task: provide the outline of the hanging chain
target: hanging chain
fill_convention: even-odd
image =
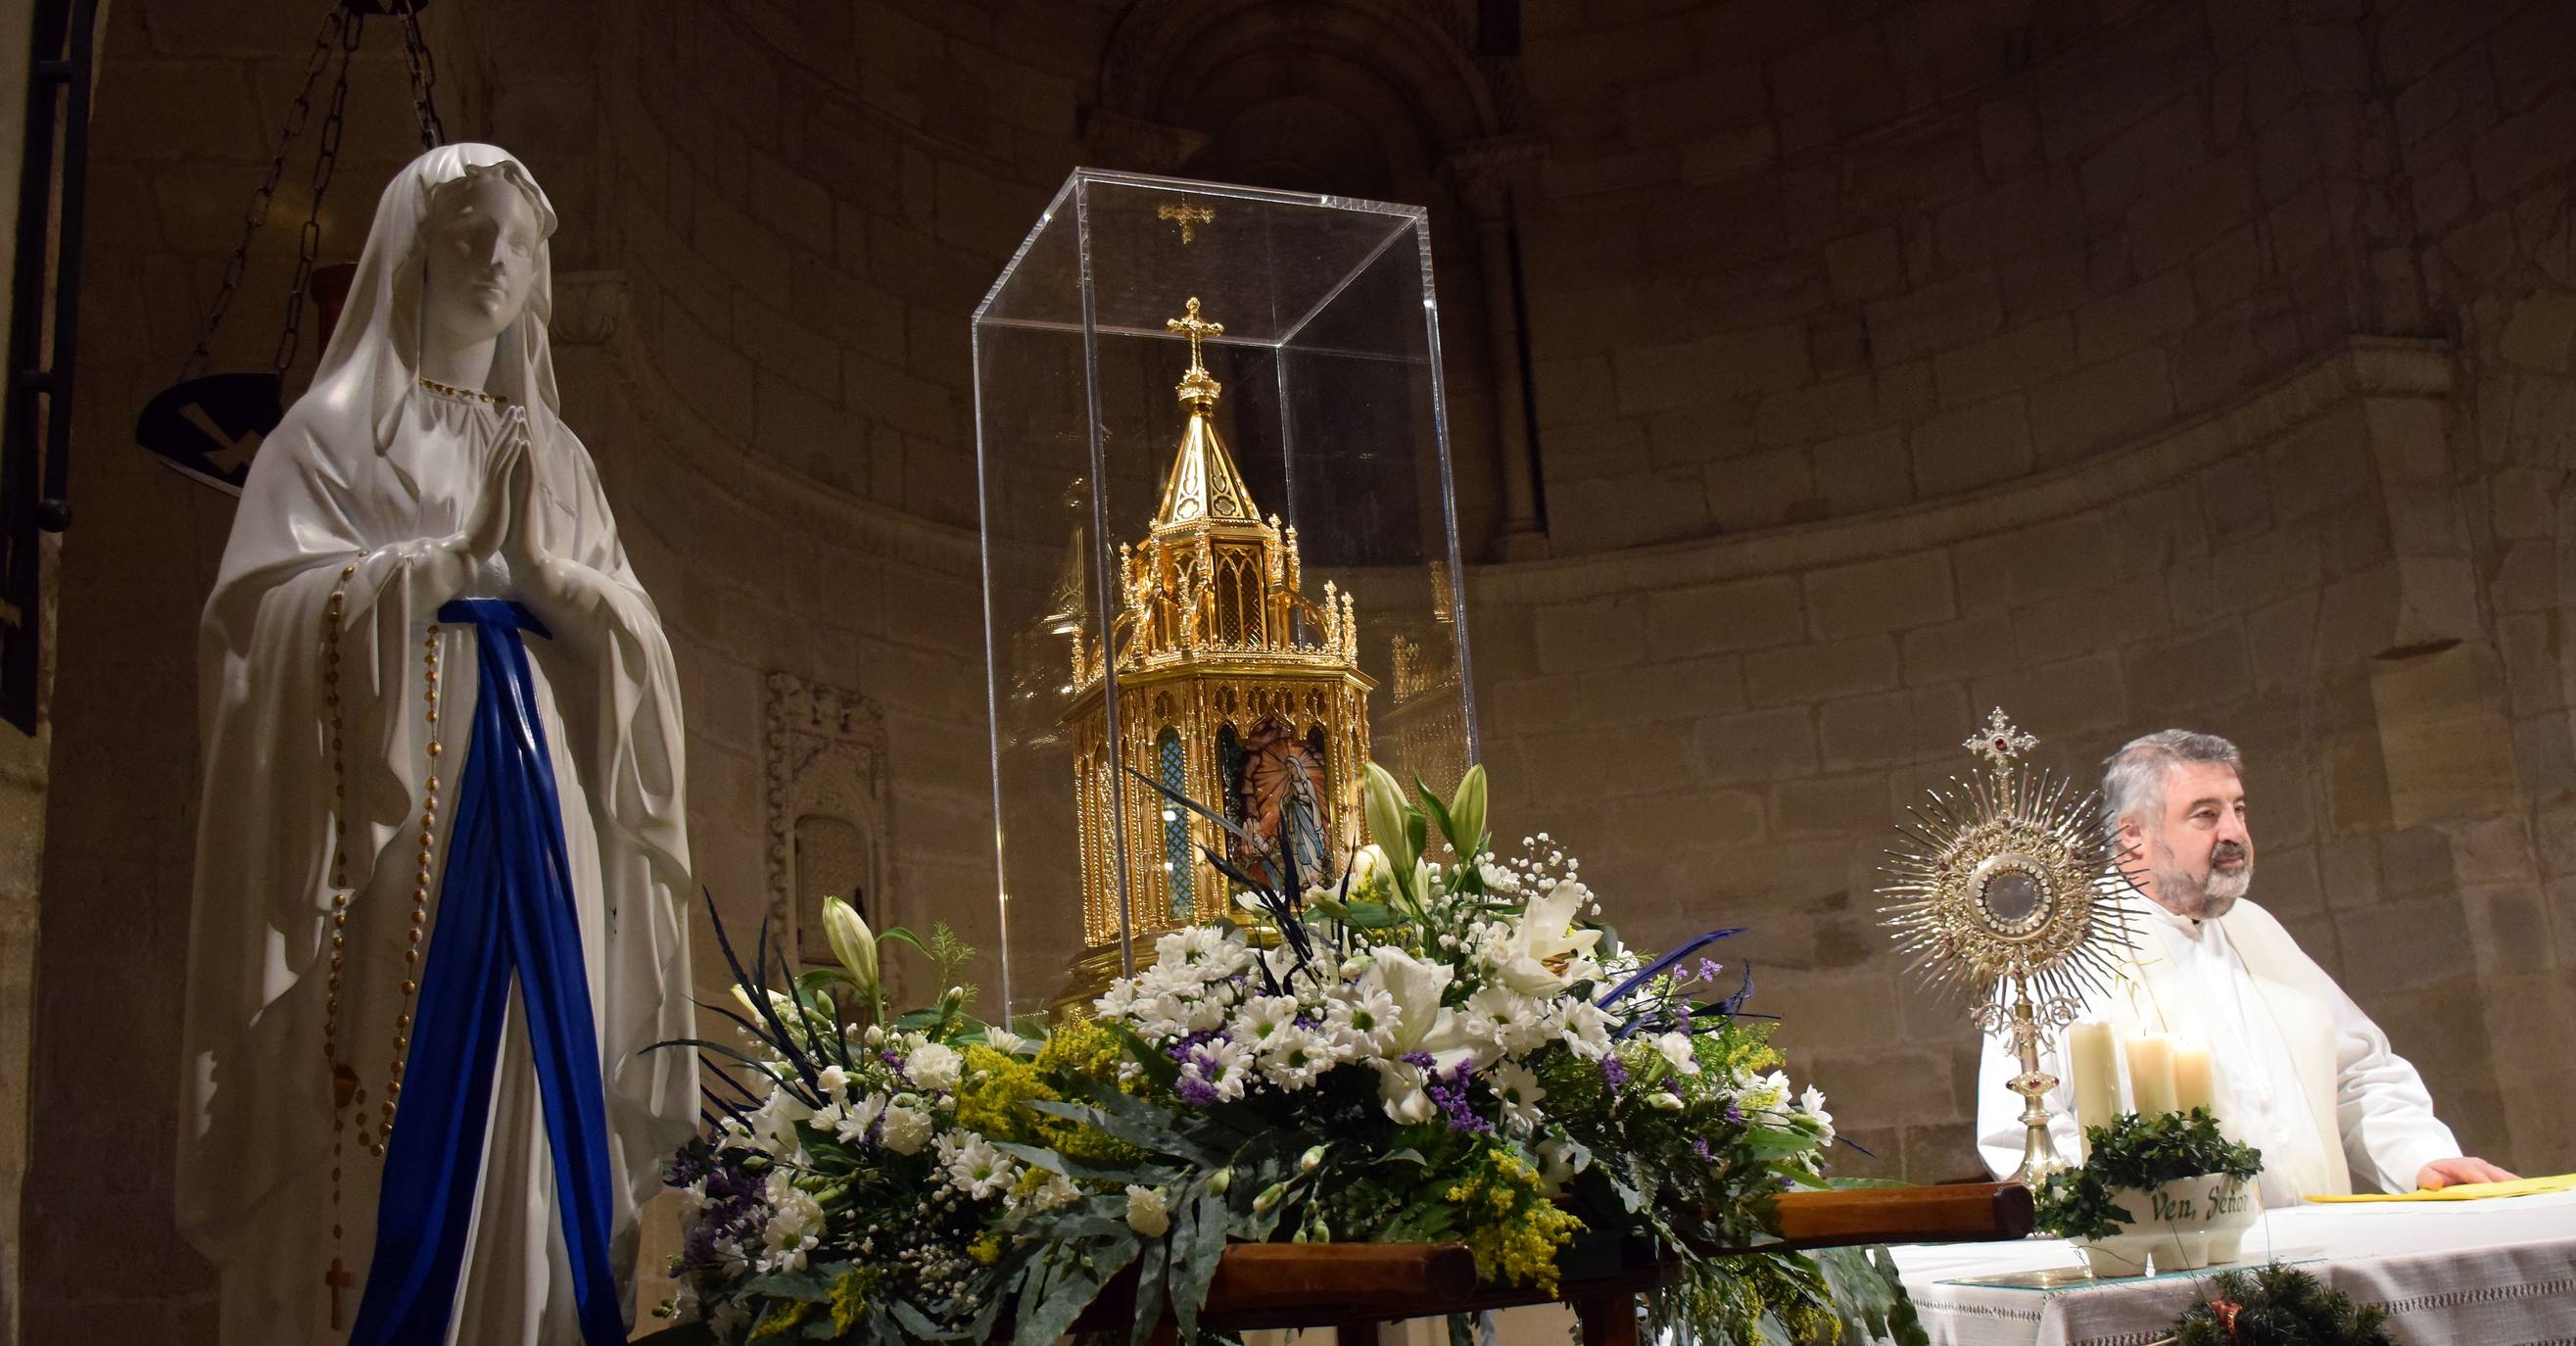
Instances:
[[[444,129],[435,107],[436,72],[434,59],[422,33],[416,0],[397,0],[402,21],[406,58],[424,152],[444,144]]]
[[[299,234],[297,266],[287,291],[285,320],[271,364],[281,380],[299,351],[301,320],[321,241],[320,208],[334,172],[344,127],[350,65],[363,36],[364,15],[353,12],[341,33],[339,68],[318,139],[317,152],[310,180],[310,210]]]
[[[245,212],[240,238],[226,265],[209,313],[192,351],[178,373],[180,382],[205,363],[213,340],[243,277],[249,248],[268,215],[289,149],[300,135],[310,115],[312,95],[335,47],[353,18],[336,0],[332,0],[316,37],[301,87],[292,104],[272,159]]]

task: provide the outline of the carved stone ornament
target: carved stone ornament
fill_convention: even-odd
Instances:
[[[769,673],[765,689],[766,844],[770,919],[778,942],[810,962],[829,958],[818,921],[822,893],[800,873],[800,838],[810,845],[822,838],[834,846],[833,869],[842,878],[856,877],[871,925],[887,925],[882,903],[891,875],[891,821],[886,734],[881,706],[856,692],[817,684],[791,674]]]

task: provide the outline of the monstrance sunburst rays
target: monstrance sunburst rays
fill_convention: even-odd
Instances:
[[[2121,900],[2129,890],[2097,819],[2095,795],[2064,779],[2017,770],[2018,759],[2038,742],[2011,724],[1999,707],[1961,746],[1988,758],[1989,767],[1936,789],[1897,826],[1905,848],[1890,850],[1881,912],[1915,973],[1931,988],[1968,992],[1971,1017],[1982,1031],[2008,1037],[2023,1069],[2010,1085],[2025,1101],[2026,1147],[2019,1179],[2031,1183],[2062,1164],[2049,1138],[2042,1096],[2059,1082],[2037,1068],[2040,1037],[2072,1021],[2089,990],[2115,985],[2134,938]]]

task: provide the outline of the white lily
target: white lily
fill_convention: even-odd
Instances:
[[[1361,992],[1383,989],[1395,1007],[1395,1022],[1384,1056],[1396,1059],[1415,1052],[1431,1053],[1439,1070],[1451,1070],[1464,1060],[1481,1066],[1491,1060],[1497,1049],[1478,1041],[1463,1018],[1440,1003],[1456,974],[1453,965],[1424,961],[1394,946],[1378,946],[1360,980]]]
[[[1591,893],[1580,882],[1566,879],[1530,900],[1505,941],[1506,955],[1496,974],[1507,985],[1525,995],[1548,996],[1562,991],[1569,983],[1567,976],[1548,965],[1552,961],[1588,954],[1602,937],[1598,929],[1576,929],[1573,922]]]

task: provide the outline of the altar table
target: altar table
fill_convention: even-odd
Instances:
[[[2271,1210],[2247,1235],[2239,1268],[2259,1265],[2267,1256],[2299,1266],[2356,1299],[2388,1310],[2396,1338],[2414,1346],[2477,1343],[2481,1346],[2576,1346],[2576,1191],[2551,1195],[2471,1201],[2309,1205]],[[1892,1252],[1925,1328],[1936,1346],[2149,1346],[2208,1285],[2206,1278],[2220,1269],[2041,1290],[1955,1284],[1957,1278],[2082,1265],[2079,1255],[2061,1239],[1999,1243],[1898,1246]]]

